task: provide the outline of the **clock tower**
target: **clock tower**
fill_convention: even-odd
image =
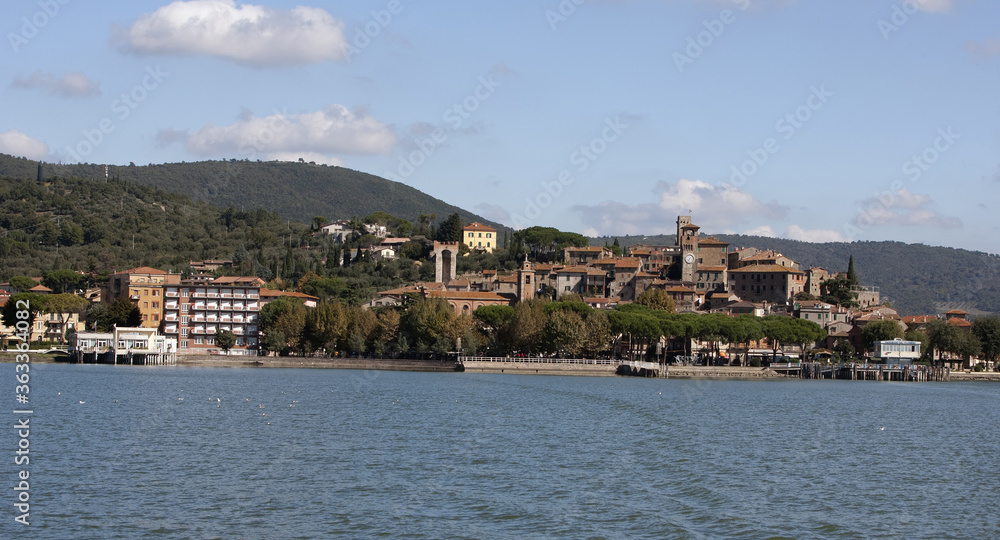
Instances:
[[[692,224],[691,220],[691,216],[678,216],[677,223],[677,245],[680,249],[681,265],[681,280],[685,282],[694,282],[698,264],[698,234],[700,227]]]

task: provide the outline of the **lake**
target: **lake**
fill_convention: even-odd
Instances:
[[[31,526],[14,523],[16,430],[6,430],[8,501],[0,536],[30,538],[298,538],[332,537],[485,538],[1000,538],[1000,477],[995,470],[1000,450],[1000,383],[888,383],[816,380],[722,381],[291,369],[235,369],[36,364],[31,367]],[[13,387],[14,364],[3,364],[7,379]]]

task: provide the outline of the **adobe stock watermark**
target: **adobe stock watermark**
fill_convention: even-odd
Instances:
[[[897,178],[890,183],[889,189],[873,193],[873,197],[867,207],[857,209],[857,213],[853,221],[844,224],[843,229],[846,237],[851,240],[859,238],[863,232],[878,224],[880,216],[885,216],[891,214],[891,209],[897,206],[902,197],[901,193],[907,185],[917,182],[923,175],[929,169],[940,160],[943,155],[948,152],[961,137],[950,127],[937,129],[937,135],[932,143],[919,152],[912,155],[901,167],[902,178]]]
[[[736,21],[736,14],[732,9],[726,8],[720,11],[717,18],[709,20],[703,20],[704,29],[693,36],[687,37],[687,44],[683,52],[674,52],[671,56],[679,73],[683,73],[685,66],[692,64],[723,35],[727,27]],[[732,0],[737,6],[740,11],[746,11],[750,5],[750,0]]]
[[[470,94],[444,111],[442,115],[442,120],[448,128],[435,127],[427,136],[416,139],[414,143],[417,148],[400,158],[395,172],[386,172],[385,177],[395,181],[400,182],[411,177],[440,147],[446,143],[452,133],[460,129],[469,118],[503,85],[495,79],[495,74],[491,73],[479,77],[478,84]]]
[[[136,108],[148,98],[150,93],[158,88],[171,73],[162,71],[159,65],[155,67],[146,67],[146,75],[142,78],[141,83],[135,85],[130,91],[123,93],[111,103],[110,108],[115,117],[103,117],[95,128],[82,130],[83,138],[74,146],[66,146],[65,150],[69,157],[76,162],[80,163],[104,142],[105,138],[114,132],[117,127],[116,122],[126,121]]]
[[[938,0],[904,0],[904,1],[893,4],[890,17],[887,19],[879,19],[876,24],[884,40],[888,41],[893,34],[910,21],[911,16],[915,15],[923,5],[929,2],[935,2]]]
[[[534,195],[525,198],[525,208],[522,214],[514,214],[512,218],[514,227],[519,229],[529,226],[531,222],[541,216],[542,211],[550,207],[555,199],[562,195],[565,189],[571,186],[576,180],[572,168],[567,168],[560,171],[554,181],[543,181],[540,188]],[[577,173],[584,173],[602,155],[607,151],[611,144],[617,141],[628,127],[618,115],[613,118],[607,118],[599,136],[595,137],[588,143],[580,146],[570,154],[569,161]]]
[[[789,140],[812,119],[815,113],[822,109],[835,94],[825,88],[825,83],[818,86],[812,86],[810,94],[802,105],[787,113],[775,122],[774,129],[785,141]],[[747,149],[748,158],[737,165],[731,165],[730,185],[734,187],[741,187],[767,163],[772,155],[780,151],[781,147],[776,137],[768,137],[763,141],[761,147]]]
[[[561,0],[555,8],[545,10],[545,16],[551,30],[555,31],[559,25],[568,21],[572,16],[576,14],[580,6],[584,5],[589,0]]]
[[[26,16],[21,18],[21,26],[18,32],[8,32],[7,37],[12,50],[17,54],[22,46],[26,45],[62,11],[62,6],[69,4],[71,0],[40,0],[36,3],[40,9],[29,17]]]
[[[342,45],[342,51],[347,62],[350,62],[382,34],[395,19],[399,15],[404,11],[405,7],[402,0],[390,0],[383,9],[370,12],[371,17],[363,26],[355,26],[352,39]],[[407,4],[412,0],[406,0]]]
[[[15,400],[19,408],[12,411],[18,417],[14,427],[18,441],[13,460],[14,464],[23,467],[15,474],[18,482],[14,488],[15,496],[14,506],[17,512],[13,521],[30,526],[30,469],[30,420],[33,410],[29,409],[30,387],[30,358],[29,353],[32,321],[30,301],[18,300],[15,306],[15,335],[22,340],[16,347],[15,390]]]

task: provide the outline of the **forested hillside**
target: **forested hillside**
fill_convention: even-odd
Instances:
[[[853,255],[862,284],[879,287],[883,298],[905,315],[916,314],[934,314],[957,308],[976,314],[980,311],[1000,314],[1000,256],[960,249],[894,242],[810,243],[778,238],[736,235],[715,235],[720,239],[731,243],[734,248],[743,246],[777,250],[799,262],[803,267],[818,266],[831,271],[846,271],[849,258]],[[674,235],[618,237],[623,248],[635,244],[674,245]],[[596,246],[613,242],[613,238],[600,238],[593,241]]]
[[[308,226],[286,220],[274,213],[263,210],[247,212],[219,208],[150,187],[111,180],[107,183],[76,179],[61,179],[39,184],[34,181],[0,178],[0,242],[1,278],[16,275],[38,275],[59,268],[71,268],[83,271],[106,272],[144,265],[167,269],[179,269],[192,260],[215,258],[231,259],[239,246],[257,251],[260,259],[266,261],[285,255],[285,246],[306,246],[311,234]]]
[[[440,219],[457,212],[466,223],[476,221],[502,228],[499,224],[430,196],[404,184],[345,168],[304,163],[241,161],[233,160],[139,166],[112,166],[108,168],[109,176],[129,183],[149,186],[184,195],[219,206],[247,210],[264,208],[285,218],[307,223],[318,215],[330,220],[362,216],[381,211],[413,221],[421,214],[436,214]],[[42,164],[42,177],[47,180],[57,177],[73,177],[104,181],[106,166],[98,164],[57,165]],[[0,154],[0,176],[37,180],[39,162]]]

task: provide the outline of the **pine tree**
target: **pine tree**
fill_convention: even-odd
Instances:
[[[849,260],[849,264],[847,272],[847,282],[850,287],[856,287],[859,283],[858,277],[854,267],[853,255],[851,255]]]

